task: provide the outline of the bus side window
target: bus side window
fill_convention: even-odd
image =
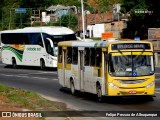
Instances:
[[[23,34],[23,44],[29,44],[29,41],[28,34],[24,33]]]
[[[95,48],[91,48],[90,51],[90,59],[91,57],[90,62],[90,66],[95,66]]]
[[[78,64],[78,48],[74,47],[73,47],[72,51],[72,55],[73,59],[72,64]]]
[[[58,63],[62,63],[62,47],[58,47]]]
[[[102,55],[102,49],[98,48],[96,50],[96,57],[95,55],[96,59],[96,67],[101,67],[101,63]]]
[[[67,50],[67,64],[71,64],[72,62],[72,47],[68,47]]]
[[[84,65],[87,66],[89,66],[90,56],[90,49],[89,48],[85,48],[85,54],[84,58],[85,56],[85,61]]]
[[[28,34],[29,42],[32,46],[33,45],[40,44],[38,43],[40,39],[42,43],[41,36],[41,34],[39,33],[30,33]]]

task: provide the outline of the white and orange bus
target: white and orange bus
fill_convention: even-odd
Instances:
[[[127,41],[109,40],[104,41],[66,41],[58,43],[58,78],[59,82],[62,87],[66,87],[71,89],[71,93],[74,94],[76,90],[83,92],[94,93],[92,94],[97,94],[99,102],[101,101],[103,96],[146,96],[150,98],[154,95],[155,86],[154,59],[154,52],[152,43],[145,41]]]

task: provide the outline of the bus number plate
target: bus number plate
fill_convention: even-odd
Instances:
[[[129,94],[136,94],[137,93],[136,90],[131,90],[130,89]]]

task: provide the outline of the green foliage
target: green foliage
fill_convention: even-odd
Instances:
[[[51,4],[54,5],[61,4],[66,6],[70,5],[74,6],[72,5],[79,6],[80,6],[80,0],[51,0]]]
[[[63,15],[57,23],[61,26],[63,26],[71,28],[75,30],[77,25],[78,25],[78,20],[76,16],[71,14],[66,14],[68,15]]]
[[[125,14],[128,13],[130,14],[129,22],[127,23],[127,27],[124,31],[123,33],[124,35],[125,36],[132,39],[135,37],[141,37],[141,39],[147,39],[148,29],[149,28],[159,28],[160,26],[160,8],[160,4],[159,0],[121,0],[121,12]],[[142,11],[147,11],[148,9],[148,13],[135,13],[135,9],[136,11],[137,9],[144,10]]]
[[[15,93],[13,94],[8,94],[7,97],[9,100],[9,102],[12,102],[20,104],[25,106],[26,107],[30,105],[29,101],[24,97],[20,97],[19,94],[20,93]]]
[[[50,101],[43,98],[37,94],[30,91],[20,90],[22,89],[17,89],[5,86],[5,85],[0,84],[0,94],[3,99],[3,103],[8,105],[8,104],[10,105],[11,103],[11,108],[14,103],[16,106],[20,106],[26,108],[26,109],[45,110],[57,110],[57,105],[53,105],[53,102]],[[63,108],[60,109],[63,110]]]
[[[0,92],[2,92],[6,93],[10,91],[12,89],[9,87],[7,87],[1,84],[0,85]]]
[[[110,4],[110,0],[98,0],[98,4],[100,8],[100,13],[103,13],[109,10],[108,8]]]
[[[30,12],[31,14],[30,8],[29,10],[28,8],[26,13],[15,13],[14,21],[16,24],[14,25],[20,28],[26,27],[31,25],[30,20],[31,15]]]
[[[35,0],[20,0],[19,3],[20,7],[27,8],[35,8],[46,7],[44,6],[48,7],[50,5],[50,1],[52,0],[37,0],[39,1]]]
[[[45,25],[48,26],[60,26],[59,23],[60,22],[49,22]]]
[[[144,19],[145,15],[146,14],[139,14],[135,13],[135,9],[136,10],[140,9],[138,10],[144,10],[144,11],[148,9],[148,6],[147,6],[145,1],[147,0],[121,0],[121,12],[125,14],[128,13],[130,13],[132,18],[131,19],[133,18],[138,19],[136,18],[140,19]]]

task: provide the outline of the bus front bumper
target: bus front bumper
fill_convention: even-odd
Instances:
[[[143,87],[145,88],[123,88],[115,89],[110,87],[108,90],[108,96],[127,96],[142,95],[154,95],[155,86],[154,85],[149,88]]]

